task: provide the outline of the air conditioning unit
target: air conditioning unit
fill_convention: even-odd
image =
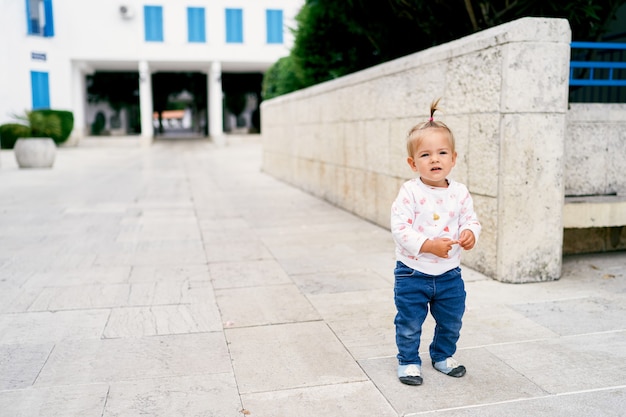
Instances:
[[[119,7],[119,11],[123,19],[132,19],[135,15],[135,13],[132,7],[128,5],[122,5]]]

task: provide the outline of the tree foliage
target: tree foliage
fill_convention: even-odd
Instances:
[[[264,81],[263,96],[266,99],[335,78],[437,45],[526,16],[564,18],[569,21],[574,41],[599,41],[606,32],[620,6],[626,4],[626,0],[496,0],[374,0],[307,0],[296,18],[298,26],[294,31],[294,45],[289,56],[278,61],[267,73]]]

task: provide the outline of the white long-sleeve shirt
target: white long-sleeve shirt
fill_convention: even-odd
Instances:
[[[391,232],[396,245],[396,259],[408,266],[423,273],[431,275],[439,275],[460,265],[461,253],[462,249],[459,244],[454,245],[446,258],[442,258],[430,253],[420,253],[421,248],[426,240],[441,237],[457,240],[463,230],[468,229],[472,231],[477,242],[481,230],[481,226],[474,211],[472,198],[465,185],[448,179],[449,186],[445,188],[432,187],[423,183],[418,177],[404,183],[392,205],[391,214]]]

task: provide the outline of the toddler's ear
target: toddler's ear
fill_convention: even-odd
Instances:
[[[412,157],[408,157],[407,160],[407,162],[412,170],[412,171],[417,172],[417,167],[415,163],[415,161]]]

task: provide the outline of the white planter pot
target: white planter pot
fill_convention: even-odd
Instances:
[[[54,162],[56,153],[56,143],[50,138],[19,138],[14,145],[14,153],[18,164],[20,168],[51,168]]]

